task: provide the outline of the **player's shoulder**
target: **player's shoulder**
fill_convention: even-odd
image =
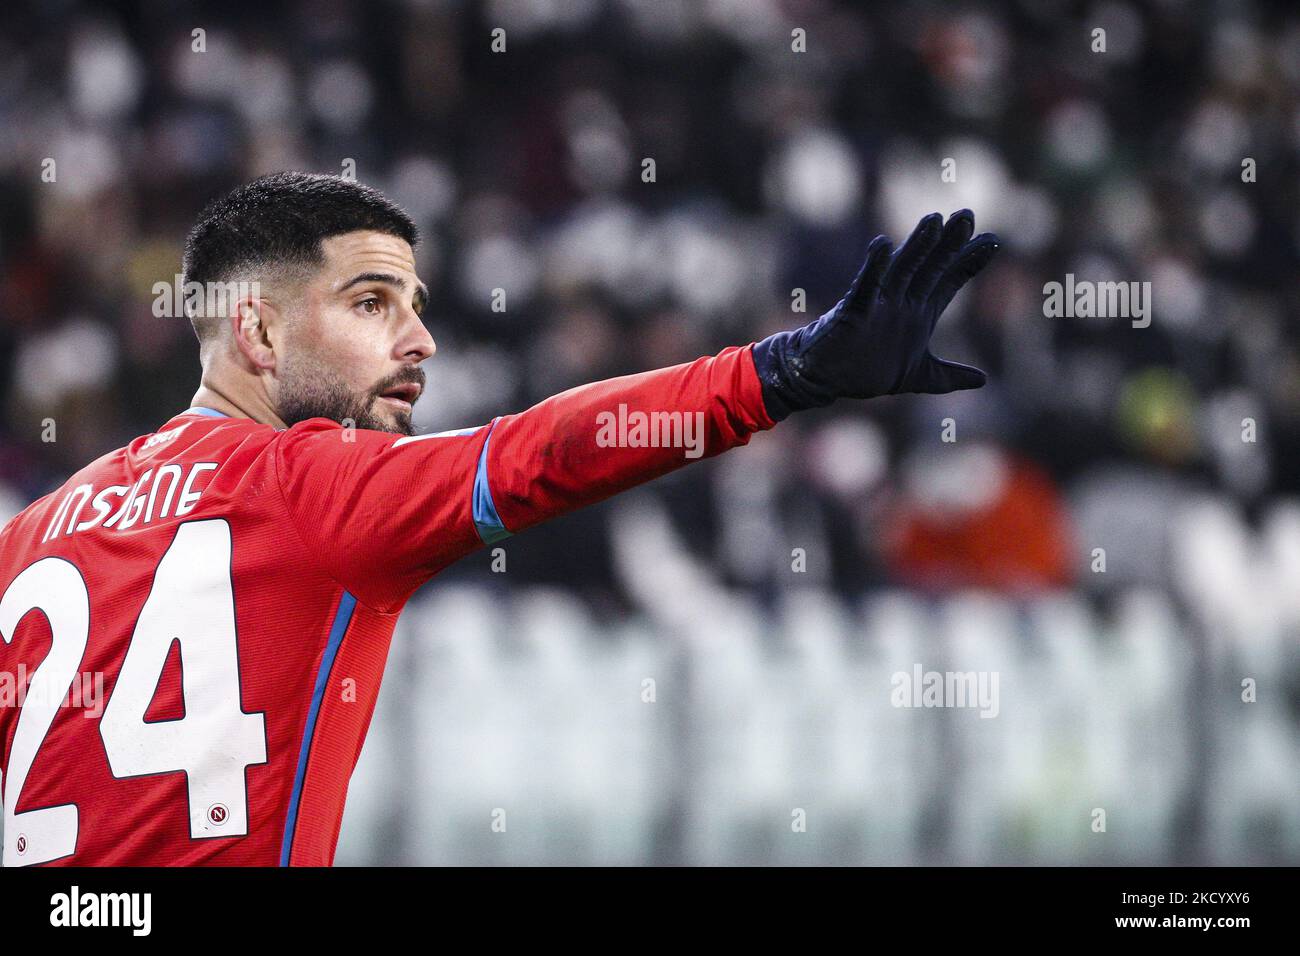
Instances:
[[[229,417],[208,409],[191,408],[179,413],[160,425],[157,430],[140,435],[127,444],[101,455],[76,471],[58,486],[20,511],[0,529],[0,537],[15,531],[28,522],[42,523],[59,504],[79,492],[104,490],[112,497],[166,466],[184,467],[188,463],[202,461],[221,466],[241,454],[248,460],[262,457],[279,432],[275,428],[244,418]]]
[[[319,462],[327,471],[352,455],[366,456],[374,452],[373,442],[391,443],[397,435],[348,428],[330,419],[311,418],[284,429],[245,418],[228,416],[211,409],[195,407],[176,414],[157,428],[85,465],[57,487],[19,512],[0,528],[0,537],[27,522],[47,523],[53,510],[76,494],[134,498],[136,486],[175,470],[184,475],[210,470],[206,483],[218,487],[235,486],[261,470],[279,474],[278,460],[284,460],[292,469],[303,463]]]
[[[205,408],[191,408],[167,421],[155,432],[140,436],[123,449],[129,464],[135,467],[181,458],[223,458],[244,461],[330,433],[338,434],[340,446],[354,445],[358,434],[376,434],[348,428],[333,420],[322,418],[307,419],[287,427],[278,427],[244,418],[229,417]]]
[[[313,418],[278,427],[243,418],[228,417],[210,409],[192,408],[165,422],[156,432],[140,436],[123,449],[125,468],[133,474],[172,463],[213,462],[231,478],[247,470],[266,467],[278,471],[281,462],[295,463],[314,460],[326,463],[353,457],[366,458],[395,441],[399,435],[350,427],[328,418]]]

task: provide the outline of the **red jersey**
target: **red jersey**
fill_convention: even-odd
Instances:
[[[584,386],[474,429],[412,437],[348,428],[317,418],[283,430],[196,407],[86,467],[0,530],[0,729],[5,865],[327,865],[332,862],[349,780],[372,715],[396,618],[415,590],[438,571],[485,544],[747,440],[755,430],[771,427],[748,346],[684,365]]]

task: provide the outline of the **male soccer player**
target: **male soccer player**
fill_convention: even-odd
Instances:
[[[685,364],[579,387],[476,428],[414,436],[410,418],[436,345],[420,319],[428,298],[414,266],[415,226],[399,208],[371,188],[333,177],[283,172],[251,182],[208,206],[186,240],[185,283],[254,289],[217,314],[193,313],[203,375],[191,406],[149,434],[93,462],[0,530],[0,672],[10,690],[0,709],[6,865],[326,865],[333,859],[348,783],[370,721],[396,617],[416,589],[444,567],[489,543],[736,445],[795,411],[854,397],[979,387],[983,372],[934,357],[928,346],[939,313],[998,247],[993,235],[974,237],[971,212],[926,216],[896,253],[884,236],[874,240],[848,293],[830,312],[803,328]],[[702,449],[691,455],[673,439],[685,414],[703,423]],[[616,413],[633,423],[613,448],[601,430]]]

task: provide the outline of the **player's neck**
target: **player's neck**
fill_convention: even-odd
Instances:
[[[190,408],[199,406],[213,409],[231,417],[252,419],[257,422],[279,428],[285,427],[283,422],[265,402],[251,399],[240,399],[225,393],[204,382],[198,389],[191,401]]]

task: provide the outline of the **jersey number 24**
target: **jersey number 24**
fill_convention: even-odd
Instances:
[[[229,524],[221,518],[183,523],[156,570],[150,593],[141,611],[117,679],[98,725],[113,776],[123,778],[182,772],[186,775],[190,836],[195,839],[240,836],[249,832],[245,768],[266,762],[265,715],[241,710]],[[79,813],[76,802],[15,812],[25,782],[61,704],[78,674],[90,633],[90,596],[80,570],[64,558],[46,557],[24,569],[0,598],[0,637],[11,643],[18,623],[29,611],[40,610],[49,619],[51,648],[32,675],[14,735],[4,786],[4,866],[31,865],[71,856],[77,848]],[[145,713],[153,698],[173,641],[181,643],[184,716],[176,720],[145,721]]]

